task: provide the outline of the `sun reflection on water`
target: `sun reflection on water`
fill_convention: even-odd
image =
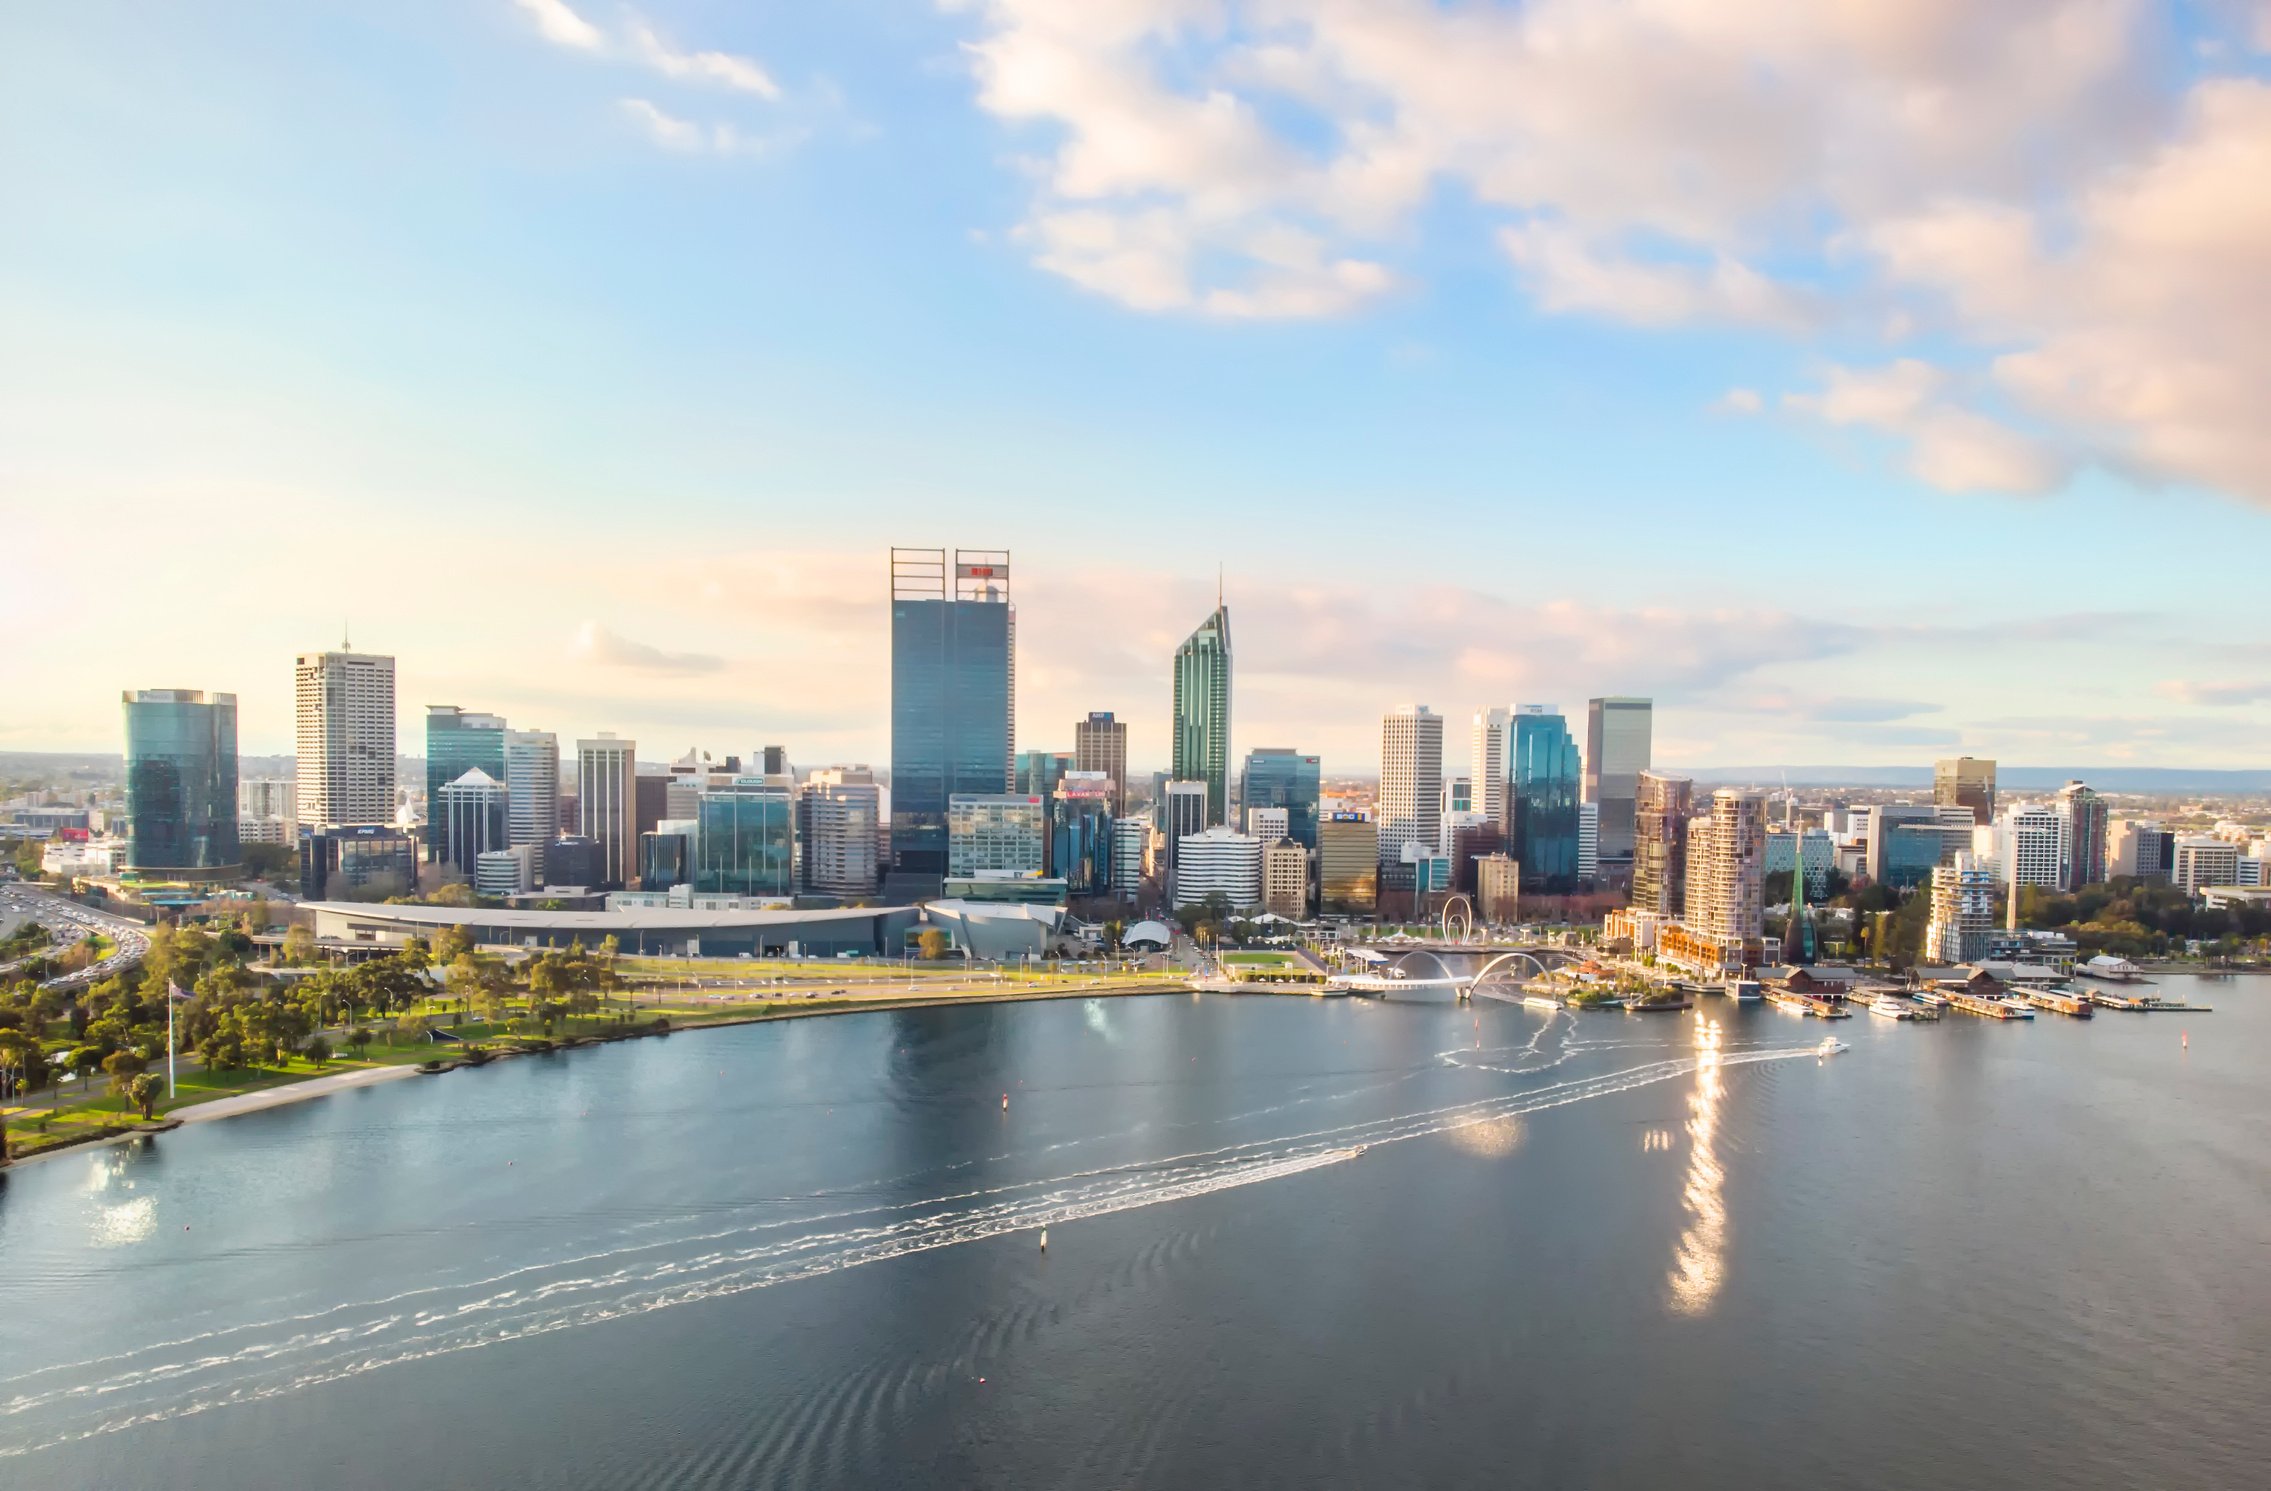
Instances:
[[[1720,1026],[1714,1020],[1698,1029],[1699,1063],[1686,1126],[1691,1142],[1690,1161],[1682,1199],[1689,1221],[1678,1242],[1668,1280],[1674,1311],[1684,1314],[1699,1314],[1708,1309],[1722,1282],[1726,1224],[1722,1171],[1716,1158],[1715,1145],[1723,1087]]]

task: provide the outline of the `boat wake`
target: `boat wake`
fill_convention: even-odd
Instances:
[[[1344,1163],[1377,1146],[1504,1126],[1521,1116],[1690,1076],[1699,1058],[1680,1056],[1484,1099],[1155,1159],[932,1197],[651,1239],[266,1321],[244,1323],[99,1358],[40,1367],[0,1378],[0,1458],[13,1457],[150,1424],[287,1395],[395,1366],[735,1295],[914,1254],[1232,1190]],[[1723,1053],[1719,1066],[1812,1057],[1812,1046]]]

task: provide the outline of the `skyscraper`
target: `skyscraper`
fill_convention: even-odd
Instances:
[[[1636,794],[1635,851],[1631,906],[1671,918],[1681,915],[1685,907],[1688,823],[1693,814],[1693,786],[1690,780],[1649,771],[1638,775]]]
[[[1472,810],[1483,813],[1491,824],[1503,831],[1509,826],[1506,795],[1512,712],[1504,707],[1492,707],[1476,712],[1473,718],[1470,749],[1470,794]]]
[[[1330,911],[1370,914],[1377,907],[1380,857],[1376,824],[1362,812],[1334,812],[1320,822],[1317,867],[1321,907]]]
[[[2070,892],[2103,883],[2107,878],[2108,809],[2102,797],[2080,780],[2070,780],[2056,795],[2056,809],[2062,824],[2061,888]]]
[[[946,550],[890,550],[892,631],[892,756],[890,840],[896,873],[910,878],[900,889],[909,894],[933,888],[948,865],[947,816],[949,799],[956,795],[1001,795],[1013,785],[1015,694],[1015,610],[1010,598],[1007,552],[956,550],[950,569]]]
[[[1286,835],[1313,852],[1317,845],[1318,812],[1321,792],[1321,758],[1286,748],[1257,748],[1249,753],[1242,772],[1241,801],[1249,813],[1256,808],[1276,808],[1286,810]]]
[[[1583,761],[1583,802],[1600,805],[1598,861],[1617,864],[1632,859],[1638,775],[1650,767],[1652,758],[1652,701],[1643,698],[1603,697],[1589,700],[1587,741]]]
[[[1578,877],[1580,766],[1576,745],[1563,716],[1548,705],[1524,705],[1515,710],[1509,755],[1509,816],[1508,851],[1519,865],[1525,892],[1550,892],[1571,889]]]
[[[505,778],[509,802],[509,839],[511,847],[530,846],[539,852],[560,834],[559,788],[560,760],[556,735],[548,731],[509,730],[503,735]]]
[[[738,777],[729,785],[705,789],[698,802],[693,890],[697,893],[787,898],[795,893],[795,826],[791,792],[760,775]]]
[[[395,660],[391,657],[342,651],[299,655],[295,664],[297,817],[302,828],[391,823],[396,810]]]
[[[1724,948],[1732,958],[1763,937],[1763,891],[1765,835],[1765,798],[1759,793],[1723,787],[1713,793],[1708,813],[1692,821],[1688,851],[1685,921],[1689,933]]]
[[[1173,664],[1173,715],[1172,770],[1175,779],[1205,781],[1208,789],[1208,824],[1223,825],[1228,823],[1228,770],[1231,727],[1232,655],[1227,611],[1218,594],[1218,606],[1178,648]]]
[[[178,689],[150,689],[123,693],[128,826],[125,865],[130,870],[191,879],[223,879],[239,869],[237,707],[235,695]]]
[[[1037,796],[1047,799],[1053,796],[1060,781],[1073,766],[1072,753],[1043,750],[1030,750],[1017,753],[1011,790],[1013,794]]]
[[[874,894],[878,880],[882,793],[866,766],[850,766],[815,770],[803,785],[797,797],[798,832],[802,847],[801,880],[806,891],[843,897],[864,897]]]
[[[1064,774],[1050,803],[1050,838],[1047,865],[1049,875],[1066,880],[1068,896],[1085,897],[1104,895],[1109,889],[1111,852],[1112,802],[1116,784],[1102,772],[1072,772]]]
[[[627,887],[638,877],[637,779],[635,742],[602,731],[596,738],[578,740],[577,797],[580,834],[599,844],[603,870],[602,883],[612,888]]]
[[[1417,844],[1425,855],[1437,854],[1440,824],[1442,764],[1442,718],[1426,706],[1417,704],[1389,710],[1383,717],[1380,786],[1376,804],[1377,848],[1382,889],[1410,890],[1413,883],[1405,855],[1406,846]]]
[[[430,800],[428,826],[429,846],[440,851],[439,862],[449,865],[469,881],[477,880],[481,856],[510,847],[509,794],[503,783],[479,767],[472,767],[441,787]]]
[[[1108,776],[1114,784],[1113,811],[1115,818],[1125,816],[1127,800],[1126,726],[1109,711],[1093,712],[1074,726],[1073,769],[1082,772],[1097,772]]]
[[[425,725],[426,785],[428,832],[426,858],[431,863],[451,859],[445,834],[438,829],[445,819],[440,805],[442,789],[474,769],[501,784],[505,777],[503,738],[508,727],[502,716],[469,712],[453,705],[429,705]],[[465,873],[472,874],[469,862]]]
[[[1160,789],[1157,812],[1166,861],[1164,880],[1171,894],[1174,883],[1175,858],[1180,840],[1205,830],[1209,798],[1207,785],[1204,781],[1170,779]]]
[[[1993,760],[1964,756],[1936,761],[1934,778],[1934,804],[1940,806],[1961,806],[1971,810],[1976,824],[1985,825],[1994,822],[1997,784],[1997,763]]]

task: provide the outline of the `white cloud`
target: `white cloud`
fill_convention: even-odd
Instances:
[[[1784,395],[1783,408],[1837,426],[1860,426],[1902,437],[1908,444],[1909,470],[1920,479],[1943,490],[2041,494],[2061,486],[2071,474],[2071,463],[2052,447],[1958,402],[1946,371],[1917,359],[1902,359],[1878,368],[1831,367],[1820,393]]]
[[[719,672],[725,665],[724,660],[712,655],[695,653],[672,653],[615,634],[594,621],[585,620],[570,647],[570,656],[577,660],[609,667],[663,675],[687,675]]]
[[[712,50],[688,52],[676,50],[666,43],[645,20],[633,15],[626,20],[625,37],[631,54],[657,72],[675,79],[710,82],[775,101],[782,97],[780,88],[760,64],[745,56]]]
[[[2237,706],[2271,702],[2271,681],[2211,681],[2170,679],[2157,684],[2157,691],[2170,698],[2195,706]]]
[[[728,156],[756,156],[771,153],[802,138],[801,131],[786,131],[770,135],[752,134],[726,122],[703,123],[674,116],[644,98],[625,98],[618,101],[622,111],[647,138],[663,148],[683,153]]]
[[[1566,225],[1535,221],[1501,230],[1499,241],[1537,303],[1549,311],[1595,313],[1643,325],[1657,326],[1701,322],[1743,323],[1797,329],[1816,319],[1804,293],[1770,279],[1737,260],[1720,254],[1707,264],[1642,261],[1590,242]]]
[[[541,35],[553,44],[581,51],[596,52],[604,48],[605,38],[599,29],[581,16],[562,0],[513,0],[517,7],[533,19]]]
[[[1735,387],[1727,390],[1711,406],[1714,412],[1739,416],[1751,416],[1763,412],[1764,400],[1756,390],[1743,387]]]

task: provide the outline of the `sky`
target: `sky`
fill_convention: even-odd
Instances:
[[[247,754],[290,750],[292,656],[352,642],[397,657],[404,753],[430,702],[503,712],[516,727],[631,735],[647,760],[784,743],[799,765],[888,760],[887,547],[1009,548],[1019,615],[1019,746],[1065,749],[1089,709],[1128,719],[1134,763],[1165,765],[1172,651],[1225,589],[1237,661],[1233,750],[1292,745],[1351,775],[1376,770],[1382,709],[1417,700],[1448,716],[1453,770],[1479,707],[1651,695],[1660,765],[1900,764],[1963,751],[2016,763],[2262,767],[2271,713],[2271,2],[2110,0],[1080,0],[433,0],[74,4],[0,9],[0,750],[117,751],[123,688],[234,691]]]

